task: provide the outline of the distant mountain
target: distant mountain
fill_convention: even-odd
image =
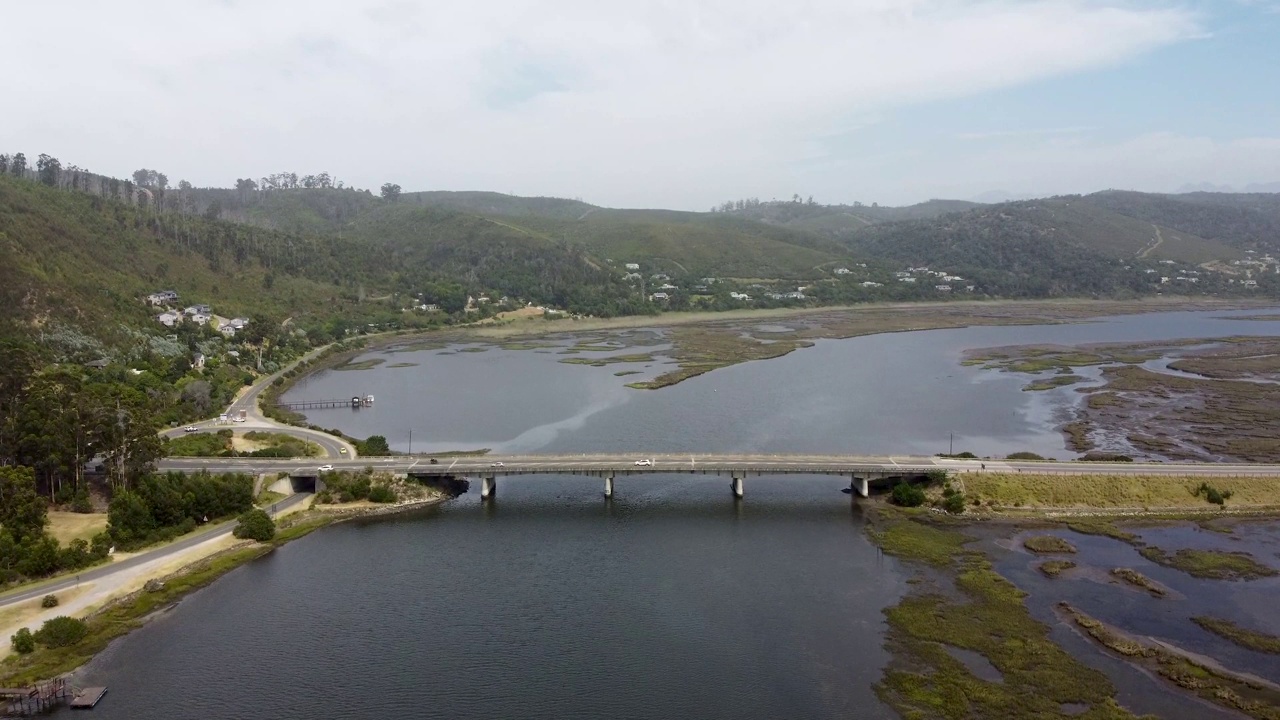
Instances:
[[[1004,190],[989,190],[971,198],[972,202],[987,204],[994,204],[1021,200],[1032,199],[1035,195],[1024,193],[1015,193]]]

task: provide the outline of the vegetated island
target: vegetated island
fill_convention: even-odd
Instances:
[[[1070,448],[1079,452],[1099,451],[1174,460],[1268,462],[1280,462],[1280,434],[1273,430],[1280,425],[1280,337],[1242,337],[1074,346],[1035,346],[987,349],[971,353],[965,362],[1003,371],[1039,376],[1026,389],[1041,389],[1081,368],[1097,366],[1101,382],[1076,390],[1084,396],[1072,420],[1062,427]],[[1071,373],[1042,377],[1045,372]]]

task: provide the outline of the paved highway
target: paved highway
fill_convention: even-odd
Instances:
[[[33,586],[27,589],[0,596],[0,608],[75,587],[82,582],[89,582],[134,567],[173,555],[205,542],[231,533],[237,522],[233,520],[211,526],[180,540],[129,558],[86,569],[73,576],[69,576]],[[298,493],[274,503],[275,512],[278,513],[304,500],[309,494]]]
[[[1280,465],[1252,464],[1174,463],[1017,462],[997,460],[956,460],[936,457],[730,454],[631,454],[471,456],[439,458],[434,464],[425,456],[372,457],[328,460],[233,458],[173,458],[159,462],[162,470],[192,471],[201,469],[244,472],[287,472],[297,474],[315,474],[320,464],[330,464],[336,469],[353,470],[371,466],[379,470],[439,475],[496,476],[531,474],[556,474],[615,475],[665,473],[692,473],[752,475],[787,474],[892,475],[922,473],[942,468],[956,472],[1211,476],[1251,475],[1280,477]]]

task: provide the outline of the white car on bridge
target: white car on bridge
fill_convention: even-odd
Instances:
[[[641,459],[643,460],[638,460],[634,462],[634,466],[653,466],[653,459]]]
[[[334,470],[334,466],[330,464],[319,466],[318,471],[323,472],[328,472]]]

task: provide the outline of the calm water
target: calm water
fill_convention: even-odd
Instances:
[[[860,515],[835,478],[748,479],[745,501],[734,502],[722,478],[652,476],[618,480],[615,501],[604,502],[597,479],[565,478],[501,481],[496,506],[483,508],[473,494],[421,515],[342,525],[320,531],[232,573],[104,652],[80,674],[80,685],[107,684],[112,690],[93,715],[98,718],[315,717],[428,718],[666,718],[891,717],[871,690],[884,665],[882,609],[902,596],[907,574],[865,540]],[[320,374],[292,392],[294,398],[376,394],[375,407],[314,413],[313,421],[357,435],[384,434],[398,447],[421,451],[483,446],[502,451],[586,451],[939,452],[954,432],[956,446],[983,454],[1028,449],[1066,458],[1054,419],[1072,399],[1069,393],[1022,393],[1025,379],[957,364],[965,349],[1035,342],[1071,343],[1280,333],[1280,323],[1217,320],[1225,313],[1169,313],[1071,326],[961,329],[828,341],[779,359],[726,368],[657,392],[627,390],[618,370],[661,371],[657,364],[600,368],[560,364],[561,355],[525,350],[442,354],[437,350],[370,355],[416,366]]]

